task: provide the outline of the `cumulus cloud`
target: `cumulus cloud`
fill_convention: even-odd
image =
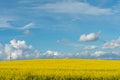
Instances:
[[[105,52],[101,51],[97,51],[93,53],[92,56],[94,56],[98,57],[105,54]]]
[[[79,40],[83,42],[84,42],[97,41],[98,40],[100,36],[100,32],[95,33],[85,34],[81,35]]]
[[[65,1],[63,2],[49,3],[42,5],[37,7],[37,9],[41,9],[53,12],[57,13],[61,13],[76,14],[83,14],[98,15],[105,15],[112,14],[112,10],[108,8],[99,8],[95,6],[93,6],[88,3],[73,1]]]
[[[34,49],[31,45],[27,45],[26,41],[22,40],[18,40],[14,39],[12,40],[11,40],[9,44],[5,44],[5,45],[0,44],[0,60],[9,60],[11,56],[12,59],[31,59],[35,58],[33,59],[38,58],[94,58],[99,59],[97,58],[102,59],[120,59],[120,53],[118,49],[118,51],[114,50],[110,51],[109,49],[109,51],[101,50],[96,51],[97,49],[99,47],[94,45],[84,47],[83,51],[78,52],[74,53],[68,53],[70,52],[64,53],[60,53],[62,52],[56,51],[48,50],[44,52],[40,52],[39,50]],[[114,41],[119,41],[119,39],[118,39]],[[94,50],[92,49],[96,49],[96,50]],[[113,40],[112,42],[114,42]],[[92,50],[94,51],[91,51]]]
[[[11,59],[26,59],[37,58],[37,56],[35,56],[39,53],[37,52],[33,49],[31,45],[27,45],[26,42],[27,41],[22,40],[18,40],[12,39],[14,40],[11,40],[9,44],[5,44],[5,45],[0,44],[0,60],[9,60],[11,56]]]
[[[55,56],[59,55],[59,52],[55,51],[48,50],[47,52],[46,50],[46,54],[51,55],[55,55]]]
[[[20,40],[17,41],[14,39],[10,41],[10,44],[6,44],[5,46],[5,50],[4,50],[7,55],[7,59],[9,59],[11,57],[13,59],[19,59],[26,58],[26,54],[27,55],[31,53],[30,51],[32,50],[32,46],[31,45],[27,46],[25,41],[24,40],[20,41]]]
[[[27,45],[26,42],[27,41],[22,40],[18,40],[14,39],[12,40],[11,40],[9,44],[5,44],[5,45],[0,44],[0,60],[9,60],[10,58],[14,60],[15,59],[30,59],[35,58],[33,59],[38,58],[57,58],[62,57],[60,52],[56,51],[47,50],[47,51],[42,53],[38,50],[34,49],[33,48],[31,45]]]
[[[61,54],[60,52],[56,51],[47,50],[43,55],[44,58],[57,58],[55,57],[59,58]]]
[[[103,49],[112,49],[120,47],[120,38],[118,38],[118,39],[110,41],[111,42],[105,42],[103,45]]]
[[[92,58],[101,59],[120,59],[120,52],[114,51],[95,51],[95,52],[91,54]]]

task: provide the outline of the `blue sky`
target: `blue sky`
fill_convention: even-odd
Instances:
[[[17,56],[14,59],[20,58],[21,60],[25,54],[22,47],[22,50],[19,43],[19,42],[26,41],[22,45],[24,44],[24,48],[26,48],[25,46],[30,47],[26,45],[31,45],[32,47],[31,53],[36,51],[37,49],[38,54],[49,54],[54,56],[54,55],[59,53],[60,54],[65,57],[69,57],[71,55],[76,57],[76,55],[80,57],[95,58],[116,59],[118,59],[120,55],[120,50],[119,52],[120,44],[120,37],[119,39],[120,31],[120,23],[119,25],[120,17],[120,1],[118,0],[18,0],[1,0],[0,5],[0,41],[2,47],[0,47],[1,59],[3,56],[3,54],[8,54],[6,51],[6,44],[9,44],[10,46],[9,47],[13,56]],[[16,50],[18,51],[20,47],[20,51],[21,50],[22,57],[20,57],[16,52]],[[13,44],[9,41],[14,41],[14,46]],[[19,48],[15,47],[16,44],[19,46]],[[15,50],[14,49],[15,48],[17,49]]]

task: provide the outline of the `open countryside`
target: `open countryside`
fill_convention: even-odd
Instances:
[[[0,0],[0,80],[120,80],[120,0]]]
[[[81,59],[39,59],[37,60],[24,60],[8,61],[0,62],[0,80],[119,80],[120,78],[120,61],[118,60],[99,60]]]

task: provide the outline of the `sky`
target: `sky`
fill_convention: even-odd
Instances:
[[[9,60],[11,54],[12,59],[22,59],[43,58],[84,58],[105,59],[120,59],[120,23],[119,25],[120,17],[120,0],[1,0],[0,3],[0,60]]]

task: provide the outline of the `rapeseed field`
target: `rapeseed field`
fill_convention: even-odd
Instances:
[[[4,61],[0,62],[0,80],[120,80],[120,61],[118,60],[99,60],[81,59],[39,59],[37,60],[22,60],[8,61]]]

